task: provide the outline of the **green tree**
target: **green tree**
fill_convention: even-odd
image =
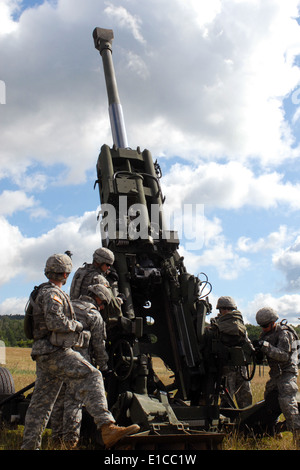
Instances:
[[[33,341],[28,340],[25,335],[24,330],[24,316],[20,315],[4,315],[0,317],[0,339],[4,342],[7,347],[30,347]]]

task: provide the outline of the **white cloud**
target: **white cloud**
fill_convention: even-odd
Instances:
[[[108,18],[115,19],[120,27],[128,30],[138,42],[145,43],[145,40],[142,35],[141,30],[141,26],[142,22],[140,18],[135,15],[130,14],[128,10],[121,6],[115,6],[110,2],[109,5],[105,8],[104,12],[107,14]]]
[[[32,207],[36,204],[33,197],[28,197],[25,192],[21,191],[12,191],[4,190],[0,196],[0,215],[10,215],[17,211],[21,211]]]
[[[22,250],[23,244],[24,239],[18,227],[10,225],[5,219],[4,217],[0,217],[0,231],[1,235],[0,254],[1,263],[0,278],[0,285],[9,281],[19,274],[22,269],[26,269],[26,267],[23,267],[21,262],[20,251]]]
[[[24,315],[24,311],[28,298],[24,297],[23,298],[11,297],[13,298],[8,298],[3,302],[0,305],[0,315]]]
[[[2,169],[8,168],[11,173],[24,170],[33,159],[49,163],[61,162],[68,166],[72,178],[82,182],[86,170],[92,167],[97,150],[103,142],[111,143],[107,109],[107,101],[100,56],[94,49],[91,36],[93,28],[98,25],[114,29],[113,55],[125,116],[130,145],[150,148],[155,155],[163,153],[169,156],[180,153],[182,157],[196,161],[201,157],[216,159],[225,156],[242,160],[255,157],[266,163],[273,164],[299,154],[291,131],[284,120],[283,101],[300,82],[300,70],[294,64],[294,58],[300,51],[298,38],[299,26],[293,18],[297,13],[297,1],[252,1],[174,2],[153,0],[150,4],[129,0],[121,6],[113,2],[98,1],[59,0],[56,7],[47,2],[37,8],[24,11],[17,23],[9,19],[18,2],[6,1],[2,4],[6,7],[5,21],[15,26],[13,31],[0,35],[2,74],[7,86],[7,104],[1,117]],[[178,29],[178,17],[182,20]]]
[[[234,248],[223,235],[221,235],[205,245],[200,255],[195,253],[194,251],[186,251],[182,245],[180,248],[180,252],[184,258],[188,271],[197,275],[199,271],[205,270],[209,267],[215,269],[218,275],[221,280],[233,280],[238,279],[239,275],[249,268],[250,264],[249,260],[246,257],[240,256],[236,253]]]
[[[0,7],[0,36],[6,34],[12,33],[12,32],[16,31],[17,27],[17,23],[13,20],[13,13],[19,10],[19,6],[21,2],[21,0],[1,0]]]
[[[18,191],[4,190],[0,195],[0,216],[10,216],[18,212],[22,212],[27,211],[31,218],[43,218],[48,217],[49,213],[46,208],[40,207],[40,203],[32,196],[28,196],[25,191],[17,190]],[[35,189],[35,181],[34,176],[30,190]],[[40,185],[39,178],[36,180],[36,184],[39,186]],[[26,185],[26,181],[22,182],[22,186]]]
[[[290,231],[287,226],[280,226],[278,231],[273,232],[266,236],[262,237],[255,241],[251,240],[251,238],[243,236],[238,239],[237,244],[237,250],[246,253],[256,253],[264,251],[269,250],[273,252],[277,252],[289,243],[295,238],[295,233]]]
[[[56,226],[55,228],[40,236],[27,238],[23,236],[18,228],[9,224],[4,218],[0,218],[1,243],[0,248],[1,269],[0,274],[0,285],[6,283],[19,275],[21,275],[28,280],[36,280],[43,279],[43,272],[46,259],[51,255],[55,253],[62,253],[67,250],[73,252],[74,269],[80,266],[84,261],[91,262],[93,251],[101,245],[101,239],[95,212],[89,212],[78,218],[73,217]]]
[[[251,323],[255,325],[256,324],[255,317],[256,313],[260,308],[268,306],[276,310],[279,316],[279,321],[287,319],[290,324],[296,325],[300,324],[300,294],[284,295],[280,297],[276,298],[268,293],[260,293],[255,296],[254,300],[250,302],[244,310],[246,319],[247,317]]]
[[[239,162],[233,161],[224,164],[212,162],[208,163],[201,163],[197,166],[184,165],[179,163],[174,165],[164,179],[165,184],[164,189],[165,194],[170,197],[173,206],[182,202],[189,203],[195,202],[202,203],[210,207],[213,206],[230,210],[248,206],[267,209],[276,207],[282,203],[289,208],[295,210],[300,208],[300,185],[297,183],[293,185],[289,182],[283,182],[284,175],[276,172],[264,173],[257,175],[250,169]],[[180,188],[180,192],[176,192],[176,188]]]
[[[288,290],[293,292],[295,291],[299,291],[300,285],[300,236],[298,236],[292,245],[285,249],[283,249],[273,255],[273,262],[275,267],[284,273],[286,278],[287,284],[285,287]]]

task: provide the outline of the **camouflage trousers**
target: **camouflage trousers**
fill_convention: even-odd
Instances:
[[[252,394],[251,389],[250,382],[243,379],[239,370],[235,367],[226,366],[223,370],[223,374],[226,378],[227,389],[233,399],[235,397],[239,409],[244,408],[252,405]],[[222,396],[221,401],[221,407],[228,407],[228,403],[225,396]]]
[[[115,421],[108,409],[103,380],[101,372],[96,369],[77,352],[71,349],[61,349],[53,353],[46,355],[36,357],[36,373],[37,377],[33,394],[26,414],[23,441],[21,449],[35,450],[40,448],[42,435],[50,417],[55,402],[63,383],[67,384],[75,399],[84,404],[88,412],[93,418],[98,430],[104,424]]]
[[[298,391],[297,378],[294,373],[283,373],[282,375],[271,378],[269,380],[266,384],[265,393],[265,399],[268,394],[275,390],[278,391],[278,399],[280,408],[286,420],[286,424],[289,431],[300,429],[300,418],[296,396]]]
[[[64,383],[61,388],[52,411],[51,418],[52,439],[55,441],[62,441],[65,443],[73,444],[79,441],[82,417],[82,402],[76,399],[68,386]]]

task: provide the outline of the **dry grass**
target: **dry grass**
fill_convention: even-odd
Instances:
[[[31,348],[15,348],[6,348],[6,362],[5,366],[11,373],[13,377],[16,391],[20,390],[31,383],[35,381],[35,368],[36,370],[35,362],[30,358]]]
[[[243,437],[234,433],[226,435],[223,444],[223,450],[295,450],[291,433],[285,432],[280,439],[269,437],[259,438]],[[31,359],[30,354],[31,350],[27,348],[6,348],[6,362],[5,367],[9,369],[13,377],[16,391],[17,391],[35,381],[35,363]],[[22,441],[22,435],[23,427],[19,425],[17,430],[0,430],[0,449],[14,450],[19,449]],[[254,403],[260,401],[263,397],[265,384],[268,378],[268,367],[263,368],[257,368],[255,376],[251,383]],[[172,371],[166,369],[163,363],[160,359],[154,358],[154,367],[160,379],[166,384],[171,382]],[[48,429],[44,435],[43,448],[51,450],[50,439],[50,432]],[[298,383],[300,390],[300,377]]]

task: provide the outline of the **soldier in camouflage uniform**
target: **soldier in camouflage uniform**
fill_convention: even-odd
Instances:
[[[138,432],[139,426],[133,425],[126,428],[116,426],[114,418],[108,410],[103,381],[101,372],[94,367],[78,352],[71,349],[77,344],[82,344],[85,338],[82,324],[76,320],[73,308],[68,296],[61,289],[66,282],[72,268],[72,262],[69,256],[58,254],[48,258],[45,268],[45,275],[50,281],[39,290],[33,314],[33,334],[34,340],[31,354],[36,363],[36,381],[34,391],[26,414],[23,440],[21,448],[25,450],[34,450],[40,448],[42,434],[47,424],[54,404],[63,383],[67,383],[70,389],[77,399],[83,402],[88,412],[93,418],[102,438],[104,445],[108,448],[114,445],[118,440],[127,435]]]
[[[105,279],[109,272],[114,262],[114,255],[111,250],[101,247],[93,252],[93,259],[92,263],[86,263],[76,271],[73,277],[70,289],[70,296],[71,300],[77,299],[81,295],[86,295],[88,286],[92,285],[94,277],[102,276]]]
[[[266,384],[265,393],[265,400],[272,391],[278,391],[278,399],[281,410],[285,417],[288,430],[293,432],[296,445],[299,450],[300,446],[300,418],[296,396],[298,389],[297,383],[298,367],[298,354],[297,350],[298,342],[298,336],[291,326],[282,323],[278,324],[277,321],[279,317],[276,311],[269,307],[259,309],[256,315],[256,321],[262,328],[262,333],[259,340],[259,346],[267,358],[270,369],[269,374],[270,378]]]
[[[100,312],[111,301],[111,295],[109,290],[102,284],[95,284],[87,288],[87,294],[72,302],[76,318],[83,326],[83,331],[90,333],[90,336],[86,342],[80,346],[76,345],[72,348],[77,351],[87,360],[100,370],[104,375],[108,370],[108,355],[105,348],[106,336],[106,330],[105,323]],[[52,439],[55,444],[62,445],[63,448],[72,449],[76,447],[80,438],[80,432],[82,417],[82,402],[78,401],[67,386],[67,384],[63,384],[60,392],[53,409],[51,416]]]
[[[77,299],[81,295],[87,295],[87,287],[95,283],[103,283],[111,292],[111,302],[101,312],[106,324],[107,331],[110,332],[117,324],[118,318],[122,317],[122,310],[121,306],[123,302],[122,296],[118,293],[118,276],[112,265],[113,265],[115,259],[112,251],[106,248],[102,247],[93,252],[93,262],[90,264],[86,263],[75,272],[70,289],[70,296],[71,300]]]
[[[82,296],[78,299],[72,302],[76,317],[83,325],[84,331],[90,332],[90,341],[80,347],[75,345],[73,349],[81,353],[85,359],[97,366],[103,374],[108,370],[107,362],[109,358],[105,348],[106,334],[106,327],[100,312],[111,300],[111,295],[109,290],[102,284],[96,284],[88,287],[87,291],[88,295]],[[63,388],[55,404],[51,417],[52,436],[54,440],[63,441],[66,448],[74,448],[79,441],[82,416],[82,403],[77,400],[69,391],[64,383]]]
[[[243,342],[248,342],[251,344],[248,338],[246,328],[243,321],[242,315],[237,309],[236,301],[231,297],[227,296],[223,296],[218,299],[216,307],[219,311],[219,315],[213,320],[212,325],[214,325],[218,332],[221,341],[225,344],[230,347],[239,345]],[[242,376],[241,373],[246,376],[245,366],[238,367],[231,365],[224,365],[222,372],[222,376],[226,378],[226,387],[231,397],[236,399],[237,404],[239,408],[244,408],[252,405],[252,394],[250,382],[245,380]],[[221,407],[228,407],[228,403],[225,395],[221,395]]]

